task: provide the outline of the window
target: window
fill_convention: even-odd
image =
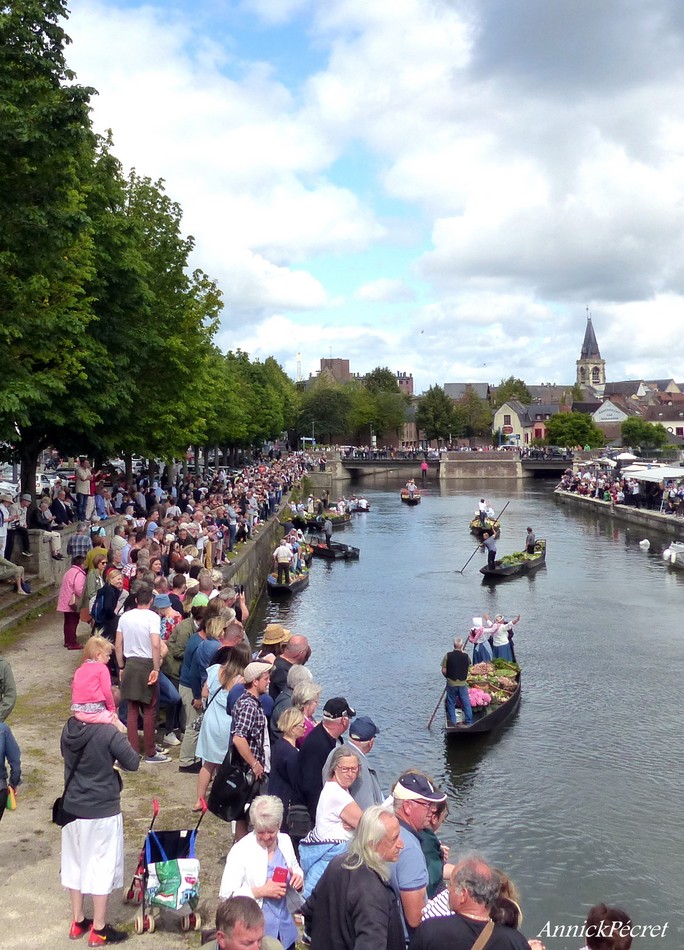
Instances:
[[[509,426],[512,424],[511,421],[511,415],[509,414],[505,414],[504,417],[504,425]]]
[[[599,367],[592,367],[592,383],[596,384],[600,383],[600,371]]]
[[[580,376],[581,382],[585,382],[586,378],[586,372],[585,367],[580,367]]]
[[[678,436],[684,436],[684,427],[678,426],[677,426],[675,430],[675,434]]]

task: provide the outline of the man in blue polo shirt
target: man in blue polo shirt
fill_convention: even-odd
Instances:
[[[416,772],[407,772],[400,777],[393,791],[393,803],[395,815],[399,821],[403,849],[396,864],[392,864],[390,883],[398,898],[407,942],[415,928],[420,924],[422,911],[427,899],[428,872],[420,841],[419,833],[427,827],[429,814],[433,806],[446,800],[446,795],[434,787],[424,774]]]

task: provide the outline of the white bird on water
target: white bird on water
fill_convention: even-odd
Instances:
[[[643,550],[649,550],[650,546],[650,542],[648,539],[644,539],[639,542],[639,547]]]

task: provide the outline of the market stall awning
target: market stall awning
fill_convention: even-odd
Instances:
[[[657,468],[643,469],[630,473],[628,477],[641,481],[655,482],[658,483],[664,480],[679,480],[684,479],[684,468],[663,467]]]

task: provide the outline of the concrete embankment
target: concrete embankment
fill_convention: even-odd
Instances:
[[[579,495],[575,493],[565,492],[556,489],[554,496],[557,503],[583,510],[591,511],[613,519],[620,522],[647,530],[655,530],[675,540],[684,540],[684,519],[650,510],[615,504],[601,500]]]

